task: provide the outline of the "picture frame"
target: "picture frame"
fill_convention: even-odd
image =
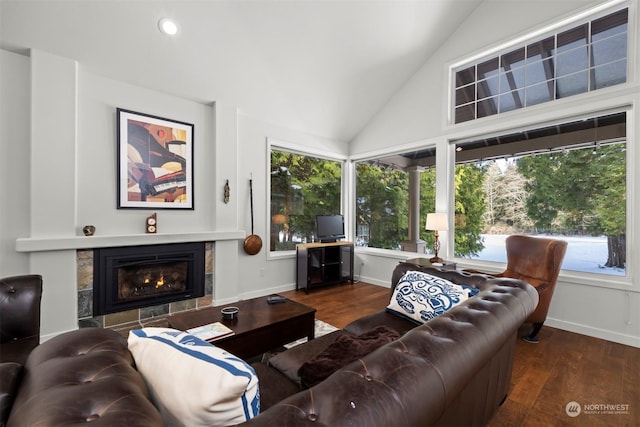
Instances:
[[[116,108],[117,120],[118,209],[194,209],[193,188],[194,133],[194,124],[128,110],[121,108]]]

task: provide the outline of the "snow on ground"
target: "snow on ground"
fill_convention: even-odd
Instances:
[[[563,262],[562,269],[593,273],[624,276],[626,273],[625,269],[609,268],[604,268],[607,258],[607,237],[556,236],[551,237],[564,240],[568,242],[567,251]],[[506,263],[505,240],[509,235],[491,235],[485,234],[480,236],[482,236],[485,247],[478,256],[470,257],[472,259],[477,259],[485,261],[490,261]],[[550,237],[541,235],[537,237]]]

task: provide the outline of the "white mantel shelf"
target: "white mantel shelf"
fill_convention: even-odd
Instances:
[[[235,231],[180,233],[172,233],[116,235],[73,236],[63,237],[28,237],[16,239],[16,252],[35,252],[82,249],[88,249],[106,247],[149,245],[171,243],[231,240],[243,240],[246,236],[246,232],[242,230]]]

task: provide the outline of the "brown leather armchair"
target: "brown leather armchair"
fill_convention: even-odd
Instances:
[[[39,343],[40,337],[40,322],[42,287],[43,283],[41,275],[22,275],[0,279],[0,362],[15,362],[23,364],[30,353]]]
[[[526,319],[525,323],[532,323],[533,327],[529,335],[522,338],[527,342],[538,343],[537,335],[545,322],[562,263],[567,247],[567,242],[562,240],[521,235],[511,235],[506,240],[507,267],[502,273],[494,274],[473,270],[464,270],[470,272],[486,274],[496,277],[505,277],[523,280],[535,287],[539,295],[539,303],[534,312]]]

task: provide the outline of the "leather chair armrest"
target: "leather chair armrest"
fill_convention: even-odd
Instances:
[[[6,425],[15,399],[22,374],[23,365],[15,362],[7,362],[3,363],[0,363],[0,425]]]
[[[20,276],[7,277],[0,279],[0,342],[3,346],[3,350],[0,356],[0,362],[15,362],[24,363],[31,350],[39,344],[40,334],[40,319],[42,288],[42,277],[38,275],[22,275]]]

